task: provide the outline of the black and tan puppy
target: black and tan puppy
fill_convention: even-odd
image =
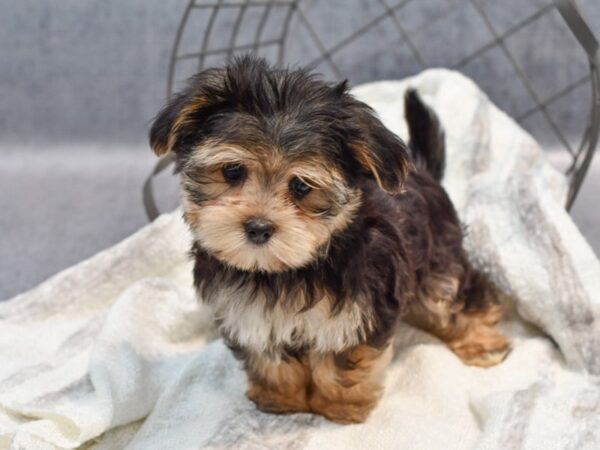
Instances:
[[[406,96],[406,114],[410,131],[410,146],[386,129],[367,105],[350,96],[345,83],[333,86],[306,72],[271,68],[264,60],[245,57],[224,68],[207,70],[192,78],[188,88],[178,95],[159,114],[150,133],[151,146],[159,156],[173,151],[182,186],[184,216],[194,236],[195,283],[203,301],[212,307],[223,338],[244,364],[249,380],[248,395],[261,410],[280,413],[310,411],[343,423],[364,421],[381,396],[383,372],[392,355],[391,338],[399,319],[428,329],[444,341],[467,364],[487,366],[500,362],[509,350],[507,340],[492,327],[502,317],[496,291],[482,275],[472,269],[462,247],[462,228],[451,202],[439,182],[444,170],[444,136],[435,116],[412,90]]]

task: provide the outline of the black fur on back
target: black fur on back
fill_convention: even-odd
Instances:
[[[432,109],[425,105],[418,94],[415,89],[407,89],[405,96],[405,116],[408,124],[410,135],[410,140],[409,145],[416,163],[422,165],[432,176],[436,181],[440,181],[443,177],[445,168],[445,139],[444,132],[438,118]]]

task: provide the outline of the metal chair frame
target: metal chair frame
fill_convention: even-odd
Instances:
[[[451,68],[459,70],[483,53],[494,47],[500,48],[514,68],[515,72],[535,102],[535,106],[516,117],[516,121],[521,121],[540,111],[572,159],[565,173],[569,181],[569,189],[566,208],[571,208],[586,176],[598,143],[600,131],[600,45],[576,0],[556,0],[552,3],[541,6],[533,13],[525,17],[518,23],[502,33],[497,32],[486,11],[477,0],[464,0],[474,6],[494,39],[465,57]],[[319,51],[319,56],[308,63],[308,66],[327,65],[340,80],[345,76],[332,57],[365,34],[385,19],[391,18],[399,35],[407,44],[415,59],[422,69],[427,67],[425,59],[397,17],[406,5],[417,0],[402,0],[392,5],[392,0],[374,0],[381,6],[381,13],[336,43],[328,47],[322,40],[302,8],[303,0],[190,0],[185,10],[177,31],[170,59],[167,82],[167,97],[171,96],[174,89],[176,68],[181,61],[197,59],[197,70],[205,69],[207,56],[222,56],[228,58],[239,52],[259,52],[265,49],[276,49],[276,61],[279,65],[285,62],[286,44],[290,38],[290,23],[295,15]],[[542,100],[505,43],[508,38],[555,9],[556,8],[583,49],[589,62],[589,73],[547,99]],[[591,102],[587,125],[578,147],[573,147],[563,133],[560,126],[549,113],[548,105],[589,81],[591,88]],[[199,40],[199,52],[181,53],[180,49],[183,33],[191,15],[198,11],[209,16],[203,35]],[[210,44],[218,14],[225,9],[233,9],[237,11],[228,41],[228,45],[223,48],[212,48]],[[237,40],[246,14],[252,8],[262,8],[262,13],[254,31],[252,43],[237,44]],[[265,26],[275,8],[284,8],[281,31],[276,38],[263,39]],[[155,217],[158,213],[152,197],[151,183],[148,179],[144,193],[149,217]],[[163,160],[159,171],[169,165]]]

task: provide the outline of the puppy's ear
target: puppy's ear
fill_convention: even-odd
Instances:
[[[176,94],[163,108],[155,118],[149,134],[150,146],[157,156],[163,156],[171,151],[174,143],[173,134],[173,129],[176,121],[180,114],[186,102],[186,95],[182,94]]]
[[[397,193],[402,191],[402,187],[410,169],[411,165],[408,146],[397,136],[386,128],[376,116],[374,111],[364,103],[353,99],[351,109],[353,120],[360,130],[361,137],[355,141],[351,145],[354,156],[365,175],[373,178],[382,189],[390,193]]]
[[[173,96],[171,100],[167,103],[155,118],[149,133],[150,146],[158,156],[162,156],[174,150],[177,139],[178,133],[184,125],[194,117],[198,117],[205,108],[217,101],[224,84],[224,71],[220,69],[209,69],[191,78],[186,89],[180,93]]]

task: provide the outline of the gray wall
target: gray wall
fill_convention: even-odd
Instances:
[[[36,0],[19,0],[4,3],[0,19],[0,140],[21,144],[40,144],[87,141],[110,143],[140,143],[145,136],[147,124],[164,98],[167,59],[172,45],[174,33],[187,0],[60,0],[56,1]]]
[[[136,144],[143,144],[148,123],[164,98],[168,56],[186,0],[17,0],[4,5],[0,19],[0,141],[22,144],[42,144],[85,141]],[[418,47],[426,64],[452,66],[468,53],[491,42],[492,37],[470,2],[461,0],[411,0],[394,18],[407,32],[413,45]],[[585,59],[555,13],[506,41],[530,77],[540,98],[547,98],[586,72]],[[382,22],[363,38],[334,55],[335,62],[353,82],[405,76],[421,69],[405,40],[399,39],[395,22],[390,19]],[[303,0],[302,7],[328,47],[351,33],[383,10],[378,0]],[[499,49],[492,49],[466,66],[463,71],[475,78],[504,109],[517,116],[534,105],[534,101],[517,79],[506,58]],[[524,16],[549,0],[476,0],[490,15],[493,24],[501,34]],[[588,89],[583,87],[561,104],[551,105],[552,113],[571,135],[578,136]],[[292,26],[292,39],[288,42],[288,62],[308,62],[319,51],[296,19]],[[233,21],[224,13],[213,34],[214,45],[226,44]],[[205,21],[192,19],[183,43],[195,51]],[[541,118],[534,116],[523,123],[549,142],[554,140]],[[596,28],[600,32],[600,1],[582,0]],[[267,25],[267,33],[276,32],[274,23]],[[321,69],[330,74],[328,65],[321,65]],[[386,0],[393,5],[401,0]],[[196,69],[194,63],[185,69]]]

